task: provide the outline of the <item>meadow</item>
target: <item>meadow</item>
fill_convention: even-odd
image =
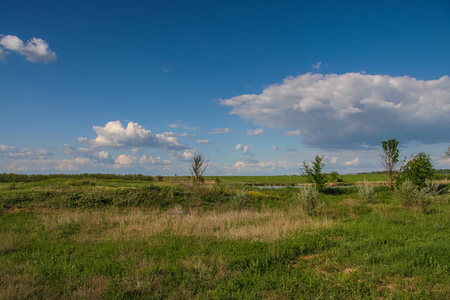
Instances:
[[[376,187],[374,197],[369,200],[361,198],[357,187],[329,189],[319,196],[320,203],[313,214],[308,213],[299,200],[297,188],[267,189],[250,186],[252,182],[271,184],[302,181],[301,176],[281,176],[254,178],[207,178],[207,184],[196,185],[181,176],[172,180],[106,179],[86,175],[81,177],[53,178],[24,182],[0,182],[0,299],[259,299],[447,299],[450,291],[450,197],[447,186],[443,186],[426,209],[401,204],[396,195],[385,187]]]

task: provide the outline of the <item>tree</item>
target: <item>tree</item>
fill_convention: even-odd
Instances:
[[[414,156],[412,156],[408,162],[400,169],[402,173],[399,179],[399,183],[409,180],[417,187],[422,188],[426,186],[426,182],[434,177],[435,172],[434,170],[429,153],[428,155],[422,152]]]
[[[450,158],[450,146],[445,153],[445,157]]]
[[[300,171],[302,175],[306,176],[307,182],[315,184],[316,189],[320,192],[324,191],[327,180],[327,175],[322,173],[322,169],[325,165],[325,163],[323,163],[323,156],[319,157],[321,156],[316,155],[315,160],[311,162],[311,165],[307,164],[306,161],[303,162],[301,168],[300,166]]]
[[[193,177],[195,183],[201,183],[204,181],[203,176],[204,173],[208,165],[208,164],[204,162],[202,155],[198,154],[200,155],[195,155],[193,159],[190,172]]]
[[[339,173],[335,171],[332,172],[328,174],[328,178],[330,182],[343,182],[342,176],[341,178],[339,174]]]
[[[381,142],[384,153],[380,154],[381,158],[381,162],[384,168],[387,172],[389,177],[389,185],[392,190],[393,188],[393,175],[395,171],[396,167],[399,162],[399,155],[400,151],[398,148],[398,141],[395,139],[389,139],[391,140]]]

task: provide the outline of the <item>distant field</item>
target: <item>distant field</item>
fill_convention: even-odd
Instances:
[[[305,176],[297,175],[282,175],[278,176],[206,176],[204,180],[214,180],[217,178],[224,182],[263,185],[295,185],[302,184],[307,182]],[[369,174],[365,175],[342,175],[340,176],[345,184],[353,184],[358,181],[383,181],[388,180],[387,175],[381,174]]]

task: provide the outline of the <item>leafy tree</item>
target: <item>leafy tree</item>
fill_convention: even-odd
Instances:
[[[195,155],[192,163],[190,172],[193,177],[194,182],[196,183],[200,183],[204,182],[204,180],[203,175],[208,165],[207,163],[205,164],[203,157],[200,155]]]
[[[330,182],[343,182],[343,180],[341,176],[340,176],[338,172],[334,171],[330,173],[329,172],[328,178]]]
[[[450,158],[450,146],[447,151],[445,153],[445,157],[446,157]]]
[[[392,190],[393,188],[393,175],[395,171],[396,167],[399,162],[399,157],[400,151],[398,147],[398,141],[395,139],[389,139],[391,140],[383,141],[381,142],[384,153],[380,154],[381,158],[381,162],[389,177],[389,185]]]
[[[300,166],[300,171],[302,175],[306,176],[307,182],[315,184],[316,189],[320,192],[324,191],[327,180],[327,175],[322,173],[322,169],[325,165],[325,163],[323,163],[323,156],[320,156],[316,155],[315,160],[311,162],[310,166],[306,161],[303,162],[301,168]]]
[[[434,176],[435,172],[431,160],[429,153],[428,155],[422,152],[414,156],[412,156],[408,162],[400,169],[402,173],[399,179],[399,184],[407,180],[411,181],[416,187],[422,188],[427,185],[427,180],[431,180]]]

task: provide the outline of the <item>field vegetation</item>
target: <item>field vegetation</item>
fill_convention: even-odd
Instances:
[[[104,299],[302,299],[319,298],[350,299],[365,298],[446,299],[450,292],[450,205],[449,185],[432,185],[428,190],[409,185],[391,192],[388,187],[365,186],[344,188],[326,188],[324,192],[302,195],[304,188],[291,187],[286,182],[301,183],[302,176],[244,177],[235,180],[225,177],[206,177],[206,184],[195,184],[184,175],[161,181],[137,176],[128,178],[79,175],[56,177],[43,177],[39,180],[0,182],[0,299],[7,299]],[[272,189],[248,185],[255,182],[269,184],[285,182],[286,188]],[[412,200],[402,198],[405,193],[413,195]],[[375,175],[366,175],[366,179],[380,179]],[[364,180],[354,175],[353,182]]]

